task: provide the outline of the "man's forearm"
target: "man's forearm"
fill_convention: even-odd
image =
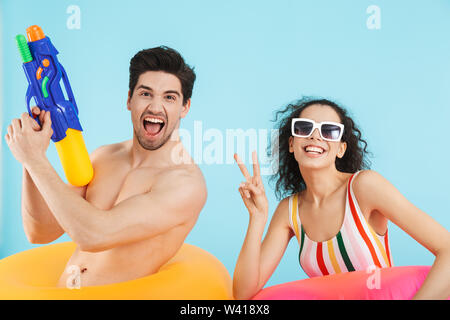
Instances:
[[[28,239],[31,243],[47,243],[56,239],[65,232],[64,231],[59,224],[51,212],[32,179],[27,170],[24,167],[23,172],[22,197],[22,216],[24,229]]]
[[[48,214],[51,213],[48,207],[34,183],[31,177],[25,167],[23,168],[22,191],[22,212],[25,211],[29,212],[34,218],[43,222],[48,218]]]
[[[39,221],[40,224],[52,226],[60,228],[56,221],[47,204],[37,188],[29,173],[25,167],[23,168],[22,191],[22,213],[31,216],[34,220]]]
[[[86,244],[92,242],[95,236],[99,236],[97,228],[104,213],[103,211],[96,208],[67,186],[60,178],[49,162],[47,158],[43,158],[38,161],[25,165],[25,168],[29,173],[39,191],[59,224],[71,237],[76,242],[81,246]]]

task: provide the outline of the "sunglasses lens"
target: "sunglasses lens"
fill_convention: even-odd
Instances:
[[[334,140],[338,140],[340,136],[341,132],[341,128],[338,126],[330,124],[323,124],[321,130],[322,136],[326,139]]]
[[[302,136],[308,136],[311,132],[313,128],[313,123],[305,121],[296,121],[294,124],[294,134]]]

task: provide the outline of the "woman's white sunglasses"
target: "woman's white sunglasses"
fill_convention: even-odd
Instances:
[[[316,128],[317,128],[320,134],[321,138],[327,141],[339,141],[342,137],[344,129],[344,125],[340,123],[327,121],[318,123],[313,120],[305,118],[293,118],[292,121],[292,125],[291,129],[292,133],[292,136],[306,138],[311,136]]]

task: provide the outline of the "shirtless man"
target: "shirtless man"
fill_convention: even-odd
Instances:
[[[45,155],[52,134],[50,114],[34,106],[33,111],[41,120],[42,128],[25,112],[20,119],[14,119],[8,128],[5,139],[14,156],[23,166],[22,216],[25,232],[30,242],[41,244],[54,241],[66,232],[78,246],[66,266],[67,271],[74,266],[80,270],[79,285],[84,286],[110,284],[139,278],[157,272],[162,265],[174,256],[193,227],[206,200],[207,193],[203,175],[182,145],[178,135],[179,122],[189,111],[195,74],[176,51],[166,47],[159,47],[138,52],[130,61],[130,79],[127,105],[133,126],[133,139],[100,147],[90,155],[95,172],[93,180],[86,187],[74,187],[64,183],[49,162]],[[69,273],[63,272],[57,285],[63,287],[72,285]]]

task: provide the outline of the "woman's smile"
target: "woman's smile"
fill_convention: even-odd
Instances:
[[[314,144],[308,144],[302,148],[305,153],[308,157],[315,158],[322,157],[327,151],[325,148]]]

